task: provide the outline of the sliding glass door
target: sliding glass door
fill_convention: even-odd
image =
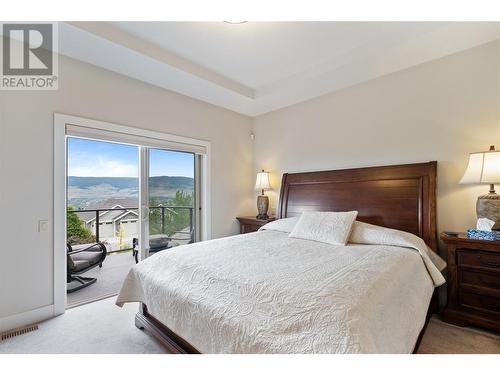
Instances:
[[[116,277],[114,260],[123,259],[130,266],[152,254],[192,242],[210,239],[210,142],[202,140],[127,126],[55,113],[54,118],[54,263],[54,315],[62,314],[67,306],[68,274],[67,259],[71,252],[70,247],[83,246],[82,253],[86,251],[86,246],[99,242],[105,245],[110,254],[89,271],[96,273],[85,275],[98,279],[77,291],[89,292],[101,285],[108,285],[107,275],[113,276],[113,280],[119,280],[118,287],[124,276]],[[74,147],[86,143],[85,153]]]
[[[141,211],[142,225],[140,247],[143,258],[158,252],[196,241],[197,233],[196,191],[196,157],[194,153],[146,147],[141,147]]]

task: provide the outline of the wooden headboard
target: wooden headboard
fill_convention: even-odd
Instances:
[[[433,250],[437,252],[436,203],[436,179],[437,161],[424,163],[312,172],[283,174],[277,216],[279,218],[298,216],[304,211],[343,211],[358,210],[358,220],[369,223],[412,233],[421,237]]]

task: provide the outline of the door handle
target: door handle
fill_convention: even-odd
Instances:
[[[142,220],[148,220],[149,216],[149,207],[147,206],[142,206],[142,210],[141,208],[142,214]]]

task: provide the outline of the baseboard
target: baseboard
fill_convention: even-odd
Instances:
[[[0,332],[3,332],[18,328],[27,325],[43,321],[48,319],[54,317],[54,305],[50,305],[39,308],[18,314],[0,318]]]

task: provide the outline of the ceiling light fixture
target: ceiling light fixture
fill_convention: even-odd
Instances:
[[[229,24],[243,24],[249,22],[245,20],[232,20],[230,21],[222,21]]]

